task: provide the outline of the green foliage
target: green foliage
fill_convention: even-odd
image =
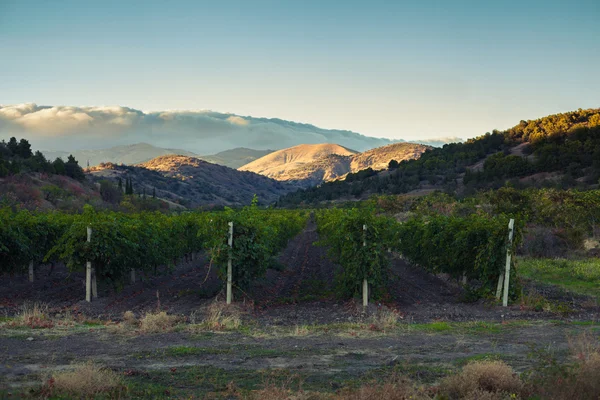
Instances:
[[[22,172],[42,172],[68,176],[78,180],[83,180],[85,176],[77,161],[71,154],[66,163],[59,158],[52,162],[46,159],[44,155],[38,151],[33,153],[29,142],[23,138],[18,141],[15,137],[11,137],[8,142],[0,141],[0,177],[4,177],[10,175]]]
[[[363,279],[367,279],[375,296],[381,295],[389,273],[389,261],[386,253],[388,248],[392,246],[395,222],[388,218],[376,215],[373,206],[364,208],[319,210],[316,215],[318,229],[321,239],[321,244],[329,246],[329,255],[341,266],[336,272],[336,290],[339,295],[345,297],[351,297],[361,292],[361,286]]]
[[[519,270],[522,275],[528,278],[545,283],[560,286],[572,292],[586,295],[590,295],[600,298],[600,260],[594,258],[578,260],[556,259],[540,259],[526,258],[519,260]]]
[[[395,248],[412,263],[422,267],[433,273],[446,273],[457,279],[465,274],[469,280],[476,280],[482,285],[478,290],[479,294],[483,295],[495,293],[498,277],[504,271],[508,241],[508,218],[503,216],[493,217],[480,214],[473,214],[466,217],[440,215],[416,216],[398,226],[398,239]],[[515,230],[515,236],[511,252],[515,249],[521,238],[520,230],[518,225]]]
[[[210,214],[209,221],[199,229],[198,234],[207,244],[207,248],[213,260],[219,268],[219,274],[222,279],[226,280],[226,271],[228,258],[231,254],[233,267],[233,281],[236,286],[242,289],[246,288],[254,279],[264,276],[268,268],[277,265],[274,258],[287,244],[288,240],[298,234],[306,226],[307,212],[280,210],[262,210],[257,207],[257,202],[253,199],[253,204],[239,210],[227,209],[222,212]],[[228,241],[229,222],[233,222],[233,247],[229,248]]]

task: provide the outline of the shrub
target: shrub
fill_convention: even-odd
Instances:
[[[442,383],[440,387],[440,391],[452,399],[474,398],[483,398],[484,393],[498,394],[501,397],[493,397],[486,395],[487,398],[500,398],[507,395],[518,395],[522,389],[522,382],[514,372],[511,367],[501,361],[480,361],[467,364],[460,373],[446,378]]]
[[[111,398],[120,398],[124,393],[126,389],[120,375],[106,368],[101,367],[91,362],[77,365],[72,371],[66,371],[54,373],[47,381],[44,385],[42,391],[43,397],[65,396],[64,395],[75,398],[94,398],[99,395],[107,395]]]
[[[170,315],[163,311],[155,313],[146,313],[143,318],[140,319],[140,331],[144,333],[152,333],[169,332],[173,330],[175,326],[179,319],[178,317]]]
[[[193,313],[190,318],[191,323],[197,325],[202,329],[217,330],[230,330],[239,328],[242,324],[241,315],[241,311],[238,306],[232,304],[228,305],[226,303],[215,301],[208,306],[204,311],[204,318],[200,321],[196,321],[196,313]]]
[[[537,226],[539,227],[530,227],[524,235],[523,244],[520,249],[520,253],[524,255],[539,258],[547,258],[564,257],[569,251],[567,244],[564,240],[554,233],[554,230],[550,228]]]

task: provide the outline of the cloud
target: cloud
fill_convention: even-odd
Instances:
[[[238,116],[231,116],[227,118],[227,121],[235,125],[237,125],[244,126],[249,124],[249,122],[243,118]]]
[[[441,147],[446,144],[453,143],[462,142],[463,140],[462,138],[454,136],[449,136],[445,137],[440,137],[423,140],[409,141],[411,142],[423,144],[435,147]]]
[[[182,148],[201,154],[209,154],[235,147],[245,147],[257,149],[279,149],[305,143],[335,143],[360,151],[388,144],[390,140],[369,137],[348,131],[323,129],[310,125],[275,119],[257,118],[204,110],[146,112],[122,106],[103,107],[41,106],[31,103],[0,106],[0,139],[7,139],[12,136],[25,137],[37,148],[51,150],[72,150],[101,148],[144,142],[161,147]]]

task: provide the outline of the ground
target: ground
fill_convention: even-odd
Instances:
[[[392,253],[393,277],[389,283],[389,298],[384,304],[372,303],[366,311],[355,301],[339,301],[331,293],[335,264],[328,260],[325,249],[312,245],[318,238],[313,224],[302,233],[291,241],[279,260],[286,268],[281,271],[269,271],[266,277],[244,292],[236,292],[236,307],[242,319],[241,326],[229,329],[213,329],[194,324],[222,292],[214,267],[202,256],[179,266],[173,273],[146,278],[117,292],[105,287],[100,287],[100,298],[91,304],[81,301],[84,294],[83,277],[75,272],[66,280],[67,272],[59,267],[49,275],[49,268],[39,268],[33,285],[22,276],[4,277],[0,283],[0,311],[7,316],[0,326],[0,394],[20,396],[37,387],[54,371],[70,368],[73,363],[92,360],[122,373],[129,387],[129,396],[135,398],[158,397],[170,398],[224,394],[232,391],[231,381],[241,390],[252,389],[273,381],[299,385],[306,389],[330,391],[394,373],[404,373],[423,383],[431,383],[470,360],[479,359],[502,359],[519,372],[532,368],[543,357],[549,355],[567,361],[572,339],[585,331],[596,336],[600,333],[598,297],[571,294],[555,287],[527,281],[523,282],[524,291],[533,301],[504,308],[487,302],[465,303],[460,285],[411,266]],[[124,311],[132,311],[138,317],[157,308],[182,317],[172,333],[142,333],[135,329],[118,329]],[[48,303],[50,316],[58,322],[70,318],[70,322],[41,329],[13,326],[11,322],[26,299]],[[385,320],[391,314],[398,323]]]

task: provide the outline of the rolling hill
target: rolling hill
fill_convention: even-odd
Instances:
[[[97,181],[107,179],[116,183],[120,177],[124,181],[126,177],[132,179],[135,193],[151,193],[155,189],[157,197],[189,207],[229,205],[249,205],[255,193],[261,204],[269,204],[277,200],[280,196],[298,188],[251,172],[244,172],[207,162],[195,157],[168,155],[155,158],[147,162],[132,166],[105,164],[89,169],[88,175],[92,180]]]
[[[251,171],[277,180],[297,183],[305,187],[315,186],[325,181],[331,181],[342,177],[349,173],[354,173],[366,168],[385,169],[393,158],[398,161],[417,158],[429,147],[424,145],[408,143],[397,143],[360,153],[335,144],[305,144],[274,152],[240,168],[244,171]]]
[[[208,162],[236,169],[241,167],[253,161],[273,152],[273,150],[257,150],[246,148],[233,148],[235,149],[226,150],[213,155],[205,155],[197,156],[198,158]]]

